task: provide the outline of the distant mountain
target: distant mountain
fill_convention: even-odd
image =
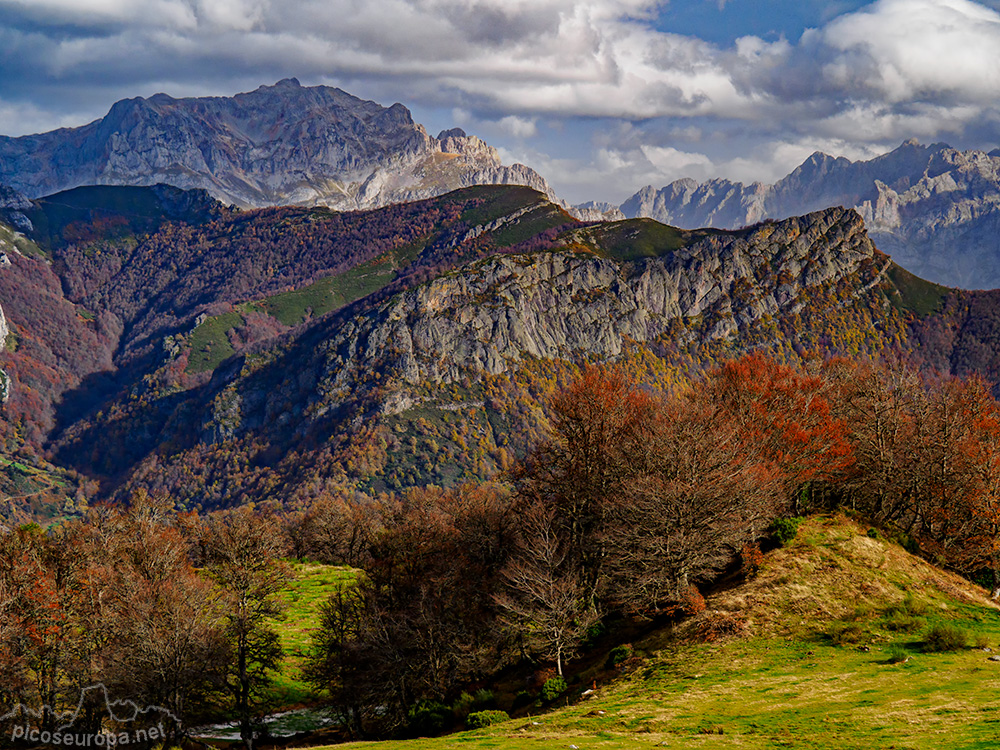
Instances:
[[[833,206],[854,207],[863,217],[873,242],[905,268],[924,278],[946,285],[972,289],[1000,288],[1000,152],[959,151],[944,144],[924,146],[911,139],[889,154],[858,163],[817,152],[790,174],[773,185],[754,183],[748,185],[718,179],[700,183],[685,178],[657,190],[648,185],[620,206],[626,217],[644,216],[681,227],[737,228],[767,219],[780,219]]]
[[[555,198],[542,176],[522,165],[502,166],[497,150],[456,128],[431,138],[401,103],[387,108],[328,86],[302,87],[295,78],[235,96],[175,99],[165,94],[118,101],[105,117],[86,126],[15,138],[0,136],[0,181],[32,199],[83,185],[151,185],[163,183],[183,188],[202,188],[221,201],[247,207],[297,204],[324,205],[340,210],[363,209],[431,197],[474,184],[512,184],[529,186]]]

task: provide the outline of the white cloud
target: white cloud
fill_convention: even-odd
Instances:
[[[516,138],[528,138],[537,134],[537,118],[526,118],[510,115],[499,120],[497,124],[503,130]]]
[[[81,94],[106,86],[104,99],[94,98],[81,122],[103,114],[115,99],[164,91],[174,95],[229,94],[295,74],[306,84],[329,83],[368,98],[451,114],[453,122],[508,146],[530,138],[535,149],[519,159],[541,171],[560,191],[592,186],[598,199],[626,185],[663,184],[683,175],[773,180],[817,148],[861,156],[885,149],[909,137],[951,140],[974,128],[997,137],[1000,125],[1000,12],[971,0],[877,0],[859,11],[843,14],[796,39],[769,41],[747,35],[726,48],[694,38],[660,31],[651,21],[661,0],[297,0],[294,6],[283,0],[0,0],[0,102],[0,132],[17,133],[65,124],[68,111],[82,112]],[[579,138],[580,158],[543,154],[543,134],[561,127],[567,139]],[[630,132],[616,130],[623,121],[637,126]],[[607,139],[593,135],[598,126],[609,130]]]
[[[355,76],[415,82],[417,97],[435,89],[439,98],[463,99],[462,106],[528,119],[541,114],[632,119],[711,116],[756,122],[774,119],[774,109],[822,102],[841,112],[869,101],[892,105],[947,98],[953,103],[990,105],[1000,94],[1000,13],[968,0],[879,0],[861,11],[843,15],[796,41],[769,42],[747,35],[726,50],[694,38],[658,31],[645,20],[657,7],[655,0],[389,0],[300,0],[293,9],[280,0],[0,0],[0,5],[52,24],[120,23],[118,33],[75,36],[55,33],[33,61],[41,74],[67,75],[74,66],[110,70],[141,51],[167,69],[176,64],[181,74],[191,66],[181,55],[227,70],[249,59],[256,68],[282,66],[304,76]]]
[[[983,102],[993,101],[1000,92],[1000,13],[968,0],[879,0],[867,9],[835,19],[822,30],[822,43],[837,53],[823,71],[830,79],[846,88],[854,87],[859,71],[870,75],[864,82],[884,100],[893,103],[937,97],[942,95]]]
[[[639,148],[643,156],[662,174],[676,174],[684,176],[702,176],[713,167],[712,160],[705,154],[686,152],[678,150],[672,147],[660,147],[644,145]]]
[[[28,134],[44,132],[59,127],[69,127],[82,124],[87,117],[78,112],[66,112],[54,119],[52,111],[27,103],[17,103],[0,100],[0,133],[21,133]]]

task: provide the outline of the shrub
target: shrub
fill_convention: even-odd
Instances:
[[[705,618],[694,627],[694,636],[699,640],[705,642],[714,642],[726,638],[743,636],[746,632],[749,623],[746,617],[736,613],[721,613]]]
[[[608,630],[605,624],[599,621],[588,627],[584,639],[584,645],[587,647],[593,647],[600,638],[607,634]]]
[[[680,605],[681,611],[686,615],[693,616],[705,610],[707,606],[704,597],[694,585],[690,585],[682,597]]]
[[[867,534],[868,537],[876,540],[880,538],[880,534],[877,528],[872,527],[868,529]]]
[[[968,635],[962,628],[949,624],[939,624],[931,628],[924,637],[924,649],[929,652],[939,652],[956,651],[966,648],[968,641]]]
[[[752,578],[758,574],[763,563],[764,556],[758,544],[754,542],[744,544],[741,551],[741,570],[745,578]]]
[[[891,631],[900,632],[913,633],[923,630],[926,626],[926,620],[922,617],[915,616],[899,610],[892,610],[888,615],[886,619],[886,628]]]
[[[449,707],[437,701],[424,700],[409,708],[408,716],[411,732],[418,736],[429,736],[440,734],[450,723],[452,715]]]
[[[553,700],[563,693],[567,688],[567,684],[564,678],[560,676],[556,676],[546,681],[541,690],[541,697],[544,701],[548,702]]]
[[[452,709],[455,715],[461,719],[465,717],[470,713],[477,710],[489,709],[496,708],[496,703],[493,691],[486,688],[481,688],[473,694],[463,691],[453,704]]]
[[[469,714],[472,709],[474,702],[473,696],[469,693],[463,691],[453,704],[452,709],[456,716],[461,718]]]
[[[855,622],[862,620],[867,620],[875,616],[875,610],[870,603],[864,602],[855,607],[855,609],[850,619]]]
[[[830,634],[830,638],[835,645],[840,645],[855,644],[861,641],[865,637],[866,633],[864,628],[861,624],[854,622],[842,623],[835,623]]]
[[[622,644],[611,650],[607,658],[606,667],[610,669],[624,662],[633,655],[633,649],[631,644]]]
[[[985,650],[989,649],[990,642],[988,637],[984,634],[976,634],[974,641],[975,647],[981,650]]]
[[[476,729],[486,727],[498,723],[509,720],[510,716],[505,711],[499,710],[484,710],[468,714],[465,726],[469,729]]]
[[[487,688],[481,688],[473,694],[473,704],[476,708],[487,709],[496,707],[496,700],[494,692]]]
[[[778,518],[773,524],[772,528],[775,537],[782,546],[785,546],[795,539],[799,524],[804,520],[800,517],[793,517],[791,518]]]
[[[909,660],[910,656],[905,647],[899,644],[893,644],[889,649],[887,662],[891,664],[903,663]]]
[[[927,611],[927,604],[917,600],[912,593],[908,593],[902,602],[887,609],[885,613],[887,629],[899,632],[916,632],[922,630],[926,627],[926,620],[921,616]]]
[[[926,602],[917,600],[910,591],[903,600],[903,607],[906,612],[912,615],[922,615],[926,614],[928,607]]]

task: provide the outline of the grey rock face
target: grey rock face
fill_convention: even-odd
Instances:
[[[503,166],[495,149],[456,128],[432,139],[401,103],[387,108],[326,86],[302,87],[294,78],[231,97],[176,99],[163,94],[117,102],[106,117],[82,127],[17,138],[0,137],[0,181],[33,198],[86,184],[131,185],[168,184],[187,189],[203,188],[222,201],[246,207],[287,204],[323,204],[339,210],[363,209],[432,196],[474,184],[525,184],[552,196],[552,190],[538,174],[523,165]]]
[[[648,341],[666,332],[674,319],[704,316],[707,339],[727,337],[765,316],[798,309],[808,289],[868,269],[872,285],[884,269],[874,268],[875,250],[856,211],[837,208],[776,224],[765,224],[745,233],[713,236],[667,256],[627,264],[569,251],[520,256],[497,255],[393,298],[374,313],[348,322],[321,345],[316,370],[323,373],[317,385],[320,404],[332,404],[348,394],[357,376],[375,369],[393,374],[401,389],[427,381],[449,382],[468,372],[501,373],[522,357],[565,358],[588,354],[610,359],[621,353],[625,340]],[[407,397],[385,402],[389,411],[411,402]]]
[[[690,179],[679,180],[659,190],[646,186],[620,207],[627,217],[645,216],[685,228],[708,226],[735,228],[770,218],[779,219],[837,205],[856,208],[864,219],[873,242],[916,275],[944,284],[967,288],[1000,288],[1000,152],[958,151],[943,144],[924,146],[909,140],[891,153],[859,163],[816,153],[786,177],[773,185],[735,183],[720,179],[699,184]]]
[[[0,306],[0,349],[2,349],[6,344],[7,339],[10,334],[10,329],[2,308]]]
[[[9,375],[2,369],[0,369],[0,404],[7,403],[10,397],[11,383]],[[2,307],[0,307],[0,350],[5,347],[7,339],[10,334],[10,329],[3,311]]]
[[[30,232],[33,228],[32,223],[23,212],[32,208],[31,202],[22,194],[5,185],[0,184],[0,215],[17,230],[24,232]]]
[[[590,201],[585,203],[575,205],[568,208],[568,212],[576,218],[582,221],[618,221],[627,218],[623,213],[620,208],[610,203]]]

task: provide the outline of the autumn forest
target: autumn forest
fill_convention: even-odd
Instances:
[[[172,498],[137,491],[126,506],[94,505],[85,516],[48,530],[26,524],[0,537],[0,705],[73,707],[84,687],[98,682],[136,702],[170,709],[172,742],[219,715],[234,716],[249,744],[283,657],[274,627],[291,574],[287,559],[350,566],[355,582],[330,593],[309,648],[306,672],[316,695],[335,705],[344,734],[358,738],[446,730],[445,709],[462,695],[488,689],[506,669],[551,669],[547,689],[557,692],[604,628],[685,618],[704,608],[703,594],[724,577],[752,578],[762,556],[801,515],[839,510],[860,518],[925,558],[994,587],[1000,585],[1000,407],[979,378],[928,377],[901,363],[818,358],[796,368],[755,353],[734,359],[683,385],[666,390],[637,381],[615,366],[586,366],[551,398],[549,428],[520,459],[488,481],[415,488],[362,502],[347,494],[324,494],[294,509],[275,503],[211,512],[175,512]],[[483,709],[513,711],[518,697],[488,691]],[[83,705],[83,723],[101,727],[103,705]]]

